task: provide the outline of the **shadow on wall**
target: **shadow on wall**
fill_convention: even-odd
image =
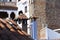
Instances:
[[[0,40],[33,40],[28,34],[21,29],[19,27],[16,23],[12,20],[11,19],[7,20],[6,19],[4,20],[0,18]]]

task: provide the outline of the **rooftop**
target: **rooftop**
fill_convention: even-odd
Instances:
[[[31,39],[28,34],[21,29],[19,27],[16,23],[12,20],[11,19],[7,20],[6,19],[4,20],[0,18],[0,39],[3,40],[31,40]],[[8,23],[11,22],[13,24]]]

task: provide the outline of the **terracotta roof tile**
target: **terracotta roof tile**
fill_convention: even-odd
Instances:
[[[28,19],[26,15],[22,14],[21,15],[20,14],[18,18],[21,19]]]
[[[12,23],[14,22],[10,22],[15,26],[12,26],[11,23],[10,25],[8,21],[10,20],[7,21],[0,18],[0,39],[3,40],[3,39],[6,40],[10,40],[8,39],[13,40],[32,40],[32,39],[28,37],[27,33],[20,29],[16,28],[16,26]],[[2,38],[2,36],[3,36],[3,37]]]
[[[31,16],[30,19],[37,19],[39,17],[35,16]]]

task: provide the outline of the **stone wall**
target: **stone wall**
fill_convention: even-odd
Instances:
[[[60,0],[47,0],[46,5],[46,15],[48,26],[49,28],[54,29],[60,28],[60,7],[59,3],[60,5]]]
[[[48,27],[52,29],[60,28],[60,0],[34,0],[34,14],[32,14],[38,17],[37,22],[38,28],[37,26],[38,30],[38,34],[37,32],[38,36],[38,40],[39,40],[40,36],[40,31],[44,26],[45,28],[45,24],[48,24]]]
[[[45,12],[46,4],[46,0],[35,0],[34,3],[34,14],[32,14],[38,17],[36,21],[37,21],[37,26],[38,24],[37,28],[38,30],[37,29],[38,40],[40,39],[40,29],[42,29],[46,23],[46,12],[45,14],[46,10]]]

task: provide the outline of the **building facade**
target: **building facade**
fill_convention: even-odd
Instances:
[[[17,9],[18,9],[16,5],[16,2],[18,1],[14,0],[15,1],[11,0],[0,0],[0,17],[3,18],[14,18],[12,19],[16,18],[17,14]],[[4,15],[4,16],[3,17],[3,15]],[[12,15],[13,15],[13,16],[12,17]],[[15,17],[15,15],[16,15],[16,16]]]
[[[21,0],[17,2],[18,12],[22,11],[24,15],[25,14],[29,19],[28,21],[27,19],[27,33],[32,36],[33,39],[36,40],[37,40],[37,24],[36,20],[33,16],[34,10],[34,0],[23,0],[25,1]],[[21,24],[20,23],[20,25],[21,25]]]
[[[40,40],[41,37],[44,37],[40,35],[41,31],[39,31],[45,27],[47,27],[55,31],[58,31],[59,33],[60,29],[60,25],[59,27],[60,21],[59,23],[60,17],[60,13],[59,15],[60,11],[59,12],[60,8],[60,5],[59,7],[60,1],[58,0],[34,0],[33,5],[34,3],[34,11],[32,12],[35,12],[31,15],[34,15],[38,17],[37,21],[36,19],[37,23],[37,27],[38,31],[37,32],[38,40]],[[43,33],[44,33],[44,32],[43,31]]]
[[[60,1],[59,0],[24,0],[24,1],[23,0],[21,1],[17,4],[22,3],[22,4],[19,4],[22,5],[22,8],[17,11],[23,10],[23,12],[25,15],[27,15],[28,18],[30,17],[31,19],[28,22],[29,25],[28,25],[28,33],[32,35],[33,38],[34,38],[35,40],[40,40],[40,38],[45,36],[41,36],[41,33],[42,31],[41,30],[46,27],[53,30],[59,32],[60,31],[60,25],[59,24],[60,24],[60,22],[59,22],[60,18],[59,17],[60,17],[60,14],[59,13],[60,13],[59,9],[60,10],[60,6],[59,5],[60,4]],[[25,8],[27,8],[27,13],[26,13]],[[43,32],[44,35],[45,31]],[[18,7],[20,8],[21,6]],[[36,19],[36,17],[38,18]],[[37,26],[35,27],[35,25]],[[36,29],[36,31],[34,31]],[[26,6],[28,6],[26,7]],[[36,23],[36,22],[38,22]],[[36,34],[34,35],[34,34]],[[47,32],[48,33],[48,32]],[[37,34],[36,33],[37,33]],[[35,37],[36,36],[36,37]],[[36,38],[36,39],[35,38]]]
[[[29,28],[30,24],[30,20],[28,20],[29,16],[29,0],[23,0],[25,1],[21,0],[0,0],[0,18],[7,19],[5,18],[9,18],[15,20],[16,22],[20,27],[22,29],[30,35],[30,26]]]
[[[60,6],[59,5],[60,4],[60,0],[0,0],[0,18],[6,19],[5,18],[10,18],[14,20],[14,19],[17,19],[19,15],[21,15],[24,14],[25,16],[23,17],[21,16],[19,18],[21,17],[24,18],[24,19],[19,19],[19,21],[17,23],[21,28],[23,28],[23,30],[25,30],[27,33],[30,34],[35,40],[40,40],[41,37],[43,37],[41,36],[41,29],[43,29],[43,28],[47,27],[55,31],[60,32],[60,25],[59,24],[60,24],[60,21],[59,20],[60,20],[59,16],[60,17],[60,11],[59,11],[60,10]],[[29,20],[27,19],[26,18],[29,18]],[[24,17],[26,17],[25,19]],[[3,15],[5,15],[3,16]],[[36,18],[37,17],[37,19]],[[24,26],[26,26],[24,27]],[[23,21],[22,21],[23,20]],[[20,21],[21,21],[21,22]],[[22,26],[23,26],[23,27]],[[35,39],[36,38],[36,39]]]
[[[25,1],[21,0],[17,2],[18,12],[18,13],[22,11],[24,15],[26,15],[27,18],[31,17],[29,15],[29,0],[23,0]],[[29,32],[28,30],[30,30],[29,26],[30,26],[30,21],[28,20],[27,19],[27,33],[30,34],[30,31]],[[21,24],[20,23],[20,25],[21,25]]]

